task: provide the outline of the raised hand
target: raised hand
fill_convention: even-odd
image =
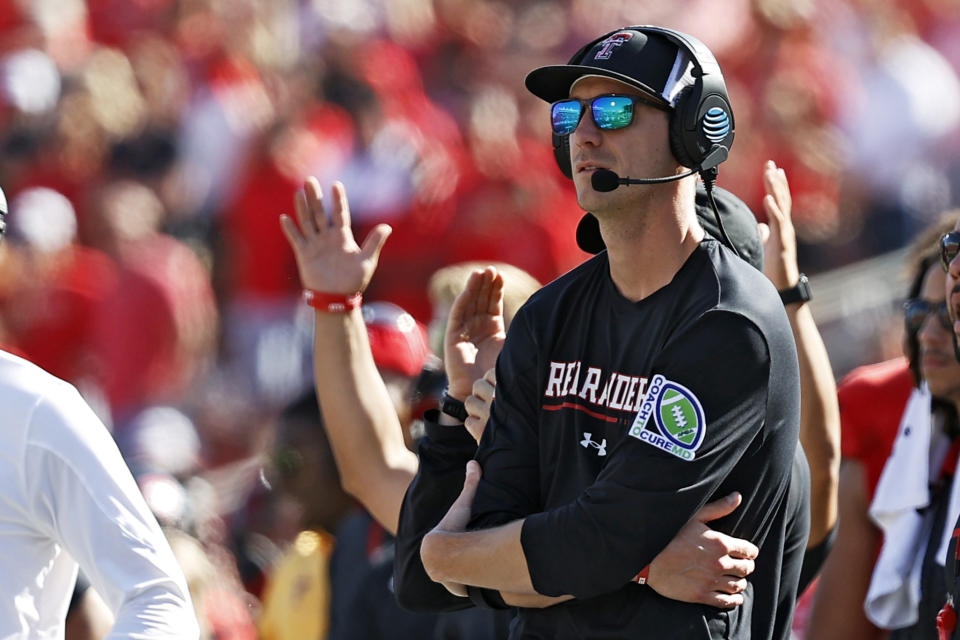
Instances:
[[[444,358],[450,395],[463,401],[471,394],[474,382],[495,365],[506,335],[503,314],[503,278],[493,266],[470,274],[465,288],[453,303],[446,328]]]
[[[326,205],[320,186],[315,178],[309,177],[295,196],[296,223],[289,215],[280,215],[281,227],[294,252],[302,287],[326,293],[347,295],[363,291],[367,286],[376,268],[380,252],[392,229],[386,224],[377,225],[368,235],[361,246],[357,245],[352,232],[348,202],[344,186],[339,181],[332,185],[332,203]]]
[[[679,601],[701,603],[716,607],[729,608],[743,604],[742,592],[747,586],[745,577],[754,571],[754,561],[759,551],[755,545],[710,529],[705,523],[728,515],[738,507],[742,499],[739,493],[734,493],[701,508],[651,564],[647,584],[661,595]]]
[[[796,236],[792,221],[792,197],[784,170],[777,167],[773,160],[768,160],[764,167],[763,178],[766,194],[763,200],[763,206],[768,218],[769,230],[761,228],[761,235],[764,240],[764,273],[778,289],[785,289],[796,285],[799,278],[799,271],[797,263]]]

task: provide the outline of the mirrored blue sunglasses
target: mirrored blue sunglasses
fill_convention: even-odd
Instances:
[[[627,127],[632,121],[636,104],[645,104],[664,111],[669,111],[669,107],[632,95],[606,94],[587,99],[567,99],[551,103],[551,123],[553,132],[559,135],[568,135],[575,131],[583,116],[586,106],[589,105],[591,115],[596,126],[603,130],[613,130]]]

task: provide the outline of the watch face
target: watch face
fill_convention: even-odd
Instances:
[[[809,285],[809,280],[805,274],[801,274],[796,288],[800,296],[800,299],[804,301],[809,301],[811,298],[811,293]]]

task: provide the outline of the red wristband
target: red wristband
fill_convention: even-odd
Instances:
[[[651,566],[647,565],[634,577],[632,581],[642,585],[647,583],[649,575],[650,567]]]
[[[332,294],[320,292],[309,289],[303,289],[303,299],[308,305],[322,312],[335,313],[342,313],[356,308],[360,306],[362,302],[362,296],[360,292],[346,295],[344,294]]]

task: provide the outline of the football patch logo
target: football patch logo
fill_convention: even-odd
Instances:
[[[686,387],[657,374],[653,377],[643,404],[627,434],[686,461],[692,461],[704,438],[706,422],[702,407],[697,397]],[[657,427],[657,432],[646,428],[652,417]]]

